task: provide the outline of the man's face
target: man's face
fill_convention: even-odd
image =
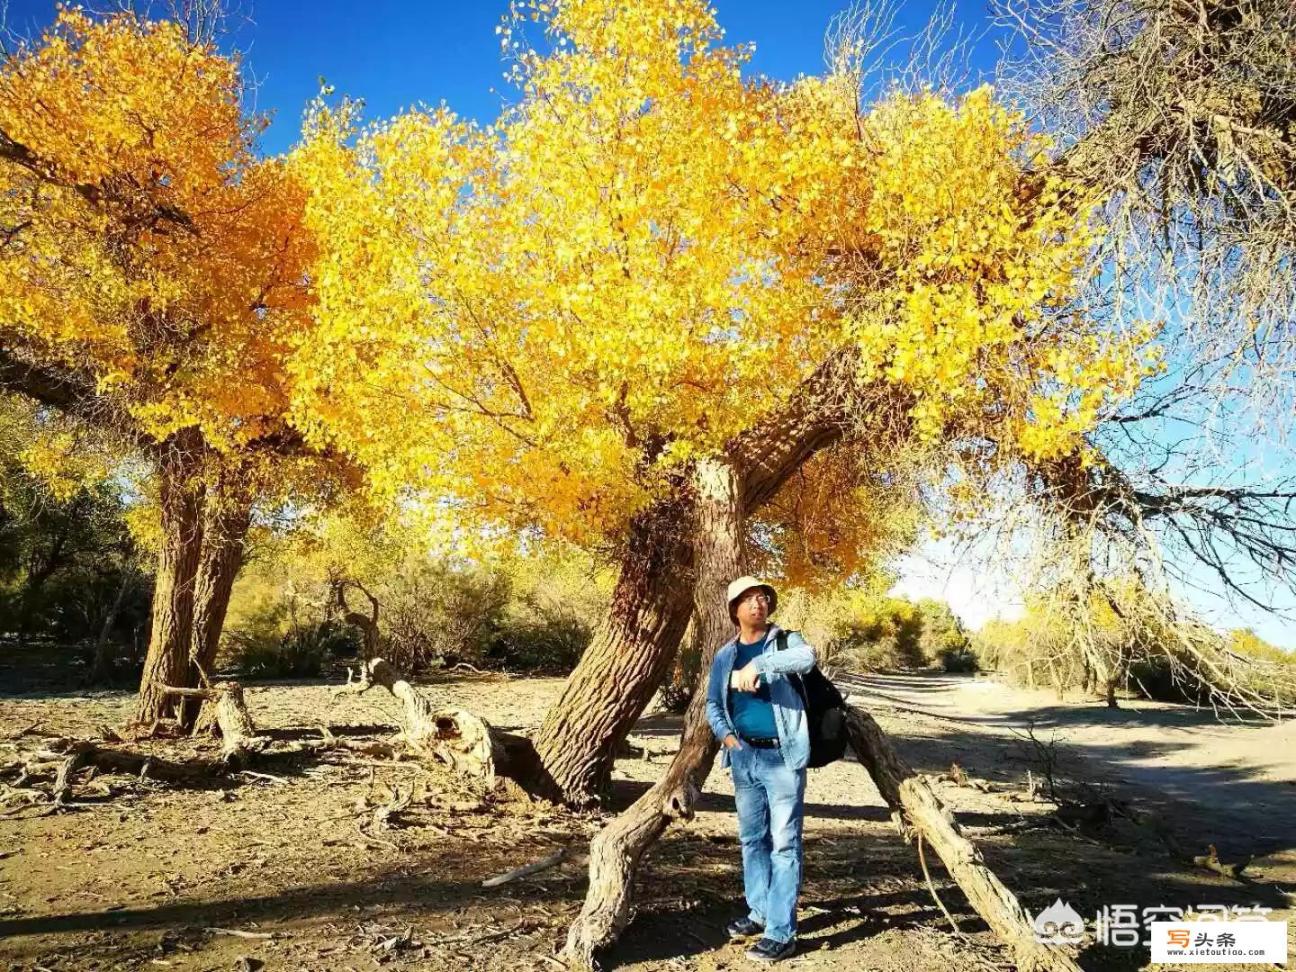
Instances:
[[[736,606],[736,612],[739,622],[746,625],[758,627],[763,625],[769,614],[769,604],[768,593],[760,588],[750,588],[741,595]]]

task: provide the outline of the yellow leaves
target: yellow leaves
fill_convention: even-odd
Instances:
[[[23,229],[0,253],[0,271],[7,281],[0,308],[6,338],[30,354],[74,370],[138,419],[140,432],[155,437],[195,424],[218,449],[235,449],[282,419],[287,401],[282,363],[290,338],[304,330],[311,301],[306,282],[314,246],[299,224],[304,196],[278,160],[256,160],[250,148],[261,121],[242,114],[238,62],[209,47],[191,43],[178,23],[145,21],[128,12],[99,18],[66,8],[39,44],[20,48],[0,66],[0,129],[20,147],[19,160],[0,163],[0,222]]]
[[[1035,456],[1073,447],[1105,407],[1140,376],[1140,338],[1114,343],[1072,306],[1095,231],[1071,187],[1053,179],[1035,187],[1020,163],[1042,145],[985,87],[956,100],[895,93],[864,112],[848,76],[831,74],[782,86],[741,78],[748,49],[724,46],[713,11],[699,0],[517,2],[499,34],[515,57],[520,100],[484,129],[442,108],[419,108],[366,128],[357,101],[316,99],[306,111],[301,143],[283,160],[254,160],[249,147],[260,123],[239,113],[237,63],[185,41],[175,26],[67,13],[50,36],[0,71],[0,126],[29,138],[47,169],[0,168],[5,225],[32,221],[23,246],[0,249],[0,268],[16,283],[0,295],[0,319],[59,361],[78,360],[155,437],[195,423],[218,450],[235,452],[282,426],[363,463],[373,495],[408,505],[417,497],[470,522],[535,527],[582,544],[607,540],[693,460],[712,453],[779,403],[832,352],[854,342],[865,377],[901,388],[920,436],[934,442],[991,430]],[[120,199],[82,192],[82,182],[143,187]],[[853,540],[814,533],[843,564]],[[542,24],[551,54],[536,55],[524,33]]]

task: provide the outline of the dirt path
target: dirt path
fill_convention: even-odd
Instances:
[[[1122,787],[1142,800],[1172,806],[1187,837],[1205,837],[1224,853],[1270,855],[1296,865],[1296,808],[1296,722],[1239,724],[1236,720],[1221,722],[1213,711],[1138,699],[1122,700],[1118,709],[1076,700],[1061,703],[1052,692],[1015,689],[995,680],[923,673],[919,675],[877,675],[847,678],[847,682],[881,709],[881,703],[893,703],[898,714],[906,707],[944,718],[997,742],[1017,740],[1030,729],[1041,742],[1055,742],[1062,770]]]
[[[224,788],[186,791],[114,776],[81,787],[83,806],[65,815],[0,817],[0,963],[14,970],[200,970],[555,969],[553,953],[582,898],[585,846],[599,819],[559,811],[517,812],[484,805],[445,776],[405,764],[319,759],[275,768],[283,782],[245,778]],[[1292,820],[1291,728],[1216,727],[1185,710],[1144,704],[1113,712],[1013,691],[988,680],[934,676],[877,676],[852,683],[916,768],[937,774],[956,761],[993,792],[941,782],[940,790],[988,858],[1033,913],[1061,896],[1090,919],[1102,904],[1258,904],[1285,909],[1292,885]],[[898,839],[863,768],[844,762],[812,773],[807,793],[806,866],[797,969],[956,970],[1005,968],[1006,957],[938,867],[931,877],[966,938],[954,935],[929,893],[912,849]],[[668,832],[643,873],[640,913],[607,964],[629,970],[748,968],[740,948],[726,944],[719,929],[739,910],[740,878],[730,786],[717,769],[695,823]],[[1041,741],[1056,727],[1059,775],[1093,782],[1170,822],[1186,845],[1259,850],[1254,886],[1181,865],[1138,829],[1086,834],[1039,826],[1053,807],[1011,799],[1041,767],[1032,745],[1013,733],[1033,721]],[[285,732],[326,723],[364,735],[396,724],[392,702],[377,695],[334,700],[325,685],[250,686],[247,700],[259,725]],[[0,738],[33,731],[84,736],[123,720],[131,701],[124,692],[0,697]],[[425,690],[440,703],[469,706],[502,727],[533,728],[560,687],[558,679],[470,678],[432,681]],[[647,756],[618,762],[610,808],[626,805],[658,777],[674,749],[678,718],[648,715],[635,732]],[[376,831],[365,825],[394,786],[413,786],[419,797],[398,828]],[[571,849],[561,866],[494,890],[481,888],[482,879],[547,855],[558,845]],[[1082,959],[1087,969],[1143,968],[1145,948],[1092,947]],[[214,928],[275,935],[274,939],[234,937]]]

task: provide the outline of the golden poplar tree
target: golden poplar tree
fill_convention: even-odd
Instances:
[[[114,431],[150,456],[157,470],[162,528],[152,629],[138,716],[146,724],[173,710],[161,687],[190,685],[215,648],[254,497],[265,488],[283,490],[324,478],[318,467],[306,476],[300,438],[287,423],[292,384],[284,361],[312,317],[307,274],[316,253],[302,222],[306,196],[281,160],[258,158],[254,142],[264,123],[242,110],[239,63],[173,21],[149,21],[128,13],[100,18],[66,7],[40,40],[9,53],[0,65],[0,344],[0,375],[6,385]]]
[[[745,516],[758,510],[812,454],[842,435],[849,401],[860,432],[944,443],[971,433],[996,436],[1003,454],[1045,459],[1074,453],[1101,409],[1147,373],[1139,338],[1110,337],[1082,314],[1064,314],[1097,230],[1068,184],[1027,173],[1022,160],[1042,147],[987,88],[952,102],[930,93],[901,94],[864,109],[849,78],[831,74],[784,85],[743,77],[747,51],[728,45],[705,2],[672,0],[626,5],[597,0],[516,5],[501,34],[521,98],[490,127],[464,122],[445,109],[418,109],[365,129],[351,104],[316,107],[291,169],[309,189],[304,217],[320,244],[319,327],[293,358],[298,423],[314,441],[345,449],[382,474],[391,493],[415,489],[483,528],[533,529],[613,553],[622,570],[610,615],[537,740],[544,775],[564,797],[587,798],[607,775],[611,740],[631,724],[664,671],[692,608],[695,543],[709,542],[696,510],[717,463],[734,468]]]

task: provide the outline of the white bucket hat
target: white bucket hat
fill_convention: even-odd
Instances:
[[[736,601],[747,591],[754,588],[761,588],[769,596],[769,615],[773,614],[777,605],[777,593],[773,586],[752,576],[743,576],[730,583],[727,590],[727,602],[730,616],[733,621],[737,623],[734,607]]]

